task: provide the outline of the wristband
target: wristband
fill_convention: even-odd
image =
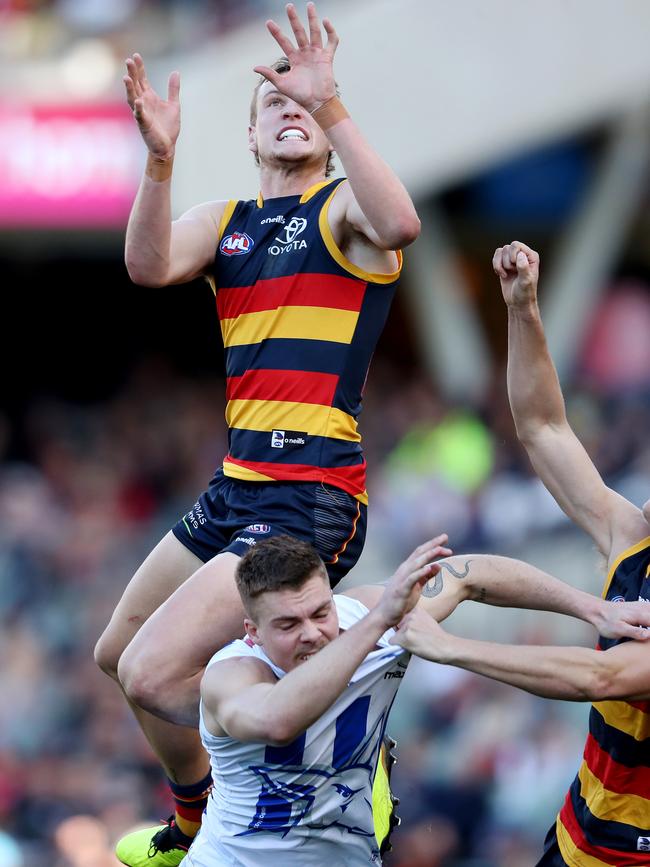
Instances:
[[[157,159],[151,154],[148,154],[145,171],[147,177],[156,182],[162,182],[167,180],[172,176],[173,162],[173,157],[165,160]]]
[[[337,96],[333,96],[316,109],[311,112],[312,116],[322,129],[326,131],[342,120],[351,117]]]

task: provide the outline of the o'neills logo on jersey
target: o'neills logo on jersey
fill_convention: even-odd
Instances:
[[[246,233],[234,232],[223,238],[220,247],[220,252],[227,256],[247,254],[254,246],[254,240]]]
[[[306,240],[297,238],[305,229],[308,221],[304,218],[293,217],[278,236],[275,237],[276,244],[272,244],[268,249],[268,253],[275,256],[301,249],[306,249],[307,245]]]
[[[307,433],[298,431],[277,430],[273,430],[271,436],[271,447],[281,449],[287,446],[302,446],[306,444]]]

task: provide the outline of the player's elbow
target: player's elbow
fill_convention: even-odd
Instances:
[[[304,730],[306,726],[299,726],[285,714],[280,714],[276,715],[270,715],[266,718],[266,722],[265,742],[276,747],[283,747],[292,743]]]
[[[400,250],[410,245],[419,237],[421,229],[421,223],[415,212],[411,213],[406,213],[396,218],[392,223],[389,229],[381,236],[380,240],[382,248],[388,250]]]
[[[593,665],[590,670],[582,691],[584,696],[581,700],[593,702],[610,700],[621,698],[621,685],[618,668],[610,665],[605,653],[598,653],[598,658]]]
[[[128,275],[132,282],[136,285],[151,288],[160,288],[168,284],[164,275],[157,273],[156,269],[146,266],[137,255],[132,255],[127,248],[125,256],[125,263]]]

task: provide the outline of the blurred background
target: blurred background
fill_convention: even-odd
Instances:
[[[3,286],[0,448],[0,863],[4,867],[110,867],[112,842],[135,823],[167,817],[171,806],[161,773],[116,687],[93,665],[92,648],[136,565],[204,487],[226,449],[221,345],[211,291],[204,282],[152,291],[131,285],[122,262],[124,229],[144,161],[144,150],[123,97],[123,60],[136,49],[143,54],[153,86],[164,92],[170,70],[181,70],[182,129],[174,180],[174,213],[207,199],[256,196],[258,179],[245,142],[254,66],[279,54],[262,24],[269,15],[283,21],[283,3],[268,0],[0,0],[0,261]],[[456,552],[490,551],[522,557],[585,589],[599,593],[605,575],[589,541],[571,526],[534,477],[514,434],[505,392],[506,316],[491,261],[494,248],[517,237],[542,255],[541,306],[574,427],[609,484],[640,505],[650,494],[650,264],[649,187],[650,5],[644,0],[551,0],[541,3],[417,0],[321,0],[319,12],[332,18],[341,38],[336,70],[344,101],[372,143],[406,182],[423,220],[422,236],[408,251],[403,283],[371,369],[361,424],[369,464],[370,520],[366,550],[348,582],[377,582],[431,532],[447,531]],[[579,765],[588,708],[541,700],[457,670],[415,662],[404,683],[391,726],[401,748],[394,778],[404,820],[389,867],[529,867],[539,858],[542,840]],[[466,604],[449,621],[453,632],[504,641],[594,644],[595,635],[577,620]]]

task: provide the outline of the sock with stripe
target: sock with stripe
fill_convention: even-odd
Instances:
[[[207,805],[208,798],[212,787],[212,778],[210,772],[200,781],[191,785],[180,785],[168,779],[168,783],[175,803],[175,813],[174,822],[176,829],[185,839],[178,841],[189,845],[200,829],[203,812]]]

